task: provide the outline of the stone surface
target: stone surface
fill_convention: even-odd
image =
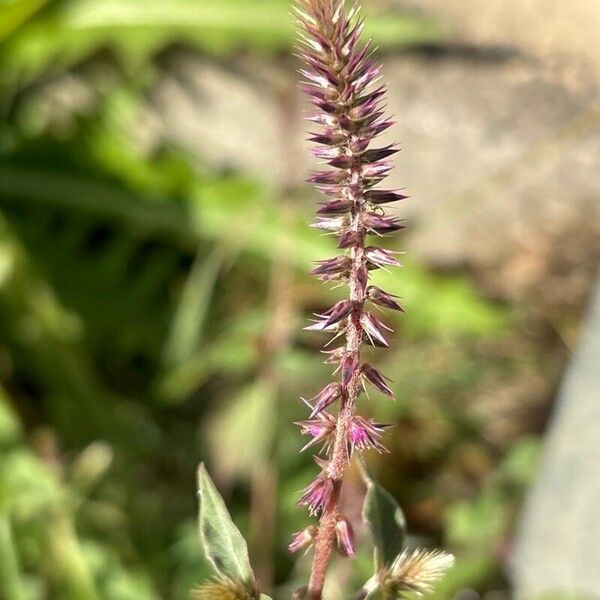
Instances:
[[[600,3],[596,0],[503,0],[499,2],[483,2],[479,0],[465,0],[450,2],[446,0],[393,0],[399,5],[426,10],[450,24],[450,29],[457,36],[486,44],[514,44],[547,58],[559,55],[566,59],[584,59],[596,76],[600,78],[600,54],[597,49],[600,36]]]
[[[541,593],[558,591],[579,592],[595,600],[600,598],[600,419],[600,285],[599,281],[580,343],[567,374],[548,436],[541,466],[536,483],[526,504],[512,563],[512,568],[518,598],[530,599]]]
[[[598,88],[581,73],[576,86],[562,70],[518,53],[484,48],[449,48],[383,56],[384,68],[389,87],[389,110],[399,122],[385,141],[401,140],[403,149],[391,179],[392,185],[406,188],[412,197],[399,208],[410,221],[408,250],[433,266],[445,269],[469,269],[492,295],[513,300],[580,306],[585,301],[600,253],[600,108]],[[295,90],[293,64],[240,57],[234,65],[224,66],[188,52],[173,56],[167,73],[153,99],[162,127],[170,139],[186,147],[202,161],[220,169],[239,169],[278,184],[291,167],[299,181],[315,166],[303,148],[305,135],[300,115],[308,108],[297,99],[293,115],[281,104],[281,89]]]

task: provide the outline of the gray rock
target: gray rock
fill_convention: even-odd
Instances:
[[[548,437],[542,464],[537,481],[526,504],[512,562],[517,597],[531,599],[542,593],[560,591],[583,594],[587,598],[600,599],[600,285],[599,281],[579,347],[573,358],[560,394],[558,405]]]
[[[515,44],[547,59],[559,56],[563,59],[584,60],[596,75],[600,77],[600,54],[597,47],[600,34],[600,4],[595,0],[576,0],[569,2],[558,0],[503,0],[499,2],[483,2],[479,0],[462,0],[458,3],[445,0],[394,0],[401,6],[406,5],[429,12],[449,25],[455,36],[482,44]]]
[[[600,96],[594,82],[581,76],[575,86],[562,70],[512,52],[481,48],[450,48],[436,52],[420,52],[383,56],[385,76],[389,84],[389,112],[395,115],[399,124],[381,142],[401,141],[403,147],[389,185],[408,189],[411,199],[398,208],[411,225],[405,243],[409,251],[427,264],[444,269],[468,269],[477,274],[483,287],[494,296],[531,303],[550,300],[559,306],[580,305],[586,297],[600,251]],[[289,65],[243,57],[228,67],[189,52],[174,57],[154,97],[157,116],[167,137],[213,167],[239,169],[279,186],[291,164],[299,181],[315,166],[305,147],[307,123],[299,118],[306,107],[299,98],[293,114],[286,114],[279,99],[283,88],[294,91],[296,77]]]

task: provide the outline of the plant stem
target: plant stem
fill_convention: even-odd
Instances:
[[[348,437],[348,429],[353,416],[361,387],[360,368],[355,368],[347,385],[342,389],[341,404],[337,419],[335,439],[329,466],[329,475],[334,481],[334,492],[320,519],[319,531],[315,545],[315,551],[309,585],[309,600],[321,600],[329,560],[335,545],[336,524],[344,474],[349,464]],[[362,335],[360,320],[365,304],[364,286],[360,282],[361,273],[366,269],[364,250],[364,231],[361,220],[361,215],[364,202],[362,186],[353,192],[347,189],[346,193],[354,202],[352,213],[352,230],[358,233],[357,241],[351,250],[352,262],[349,284],[350,291],[349,296],[355,307],[349,318],[347,327],[345,351],[352,365],[360,366]],[[352,178],[358,173],[358,167],[351,169]],[[349,140],[346,145],[347,153],[352,153]]]

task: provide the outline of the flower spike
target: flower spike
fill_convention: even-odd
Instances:
[[[357,404],[366,381],[388,396],[394,396],[384,376],[372,366],[362,362],[362,346],[388,347],[387,334],[392,331],[384,322],[367,310],[367,303],[379,308],[403,311],[394,295],[369,284],[370,272],[400,265],[395,252],[380,247],[375,240],[403,229],[405,223],[384,211],[389,204],[407,198],[404,193],[379,187],[393,168],[392,160],[399,150],[398,145],[377,143],[376,138],[395,123],[386,114],[385,100],[386,88],[381,82],[382,66],[373,62],[373,44],[361,42],[363,24],[358,7],[345,0],[296,0],[298,25],[301,31],[297,49],[304,64],[300,71],[302,88],[316,111],[306,118],[316,127],[307,137],[315,145],[312,154],[325,165],[308,179],[325,198],[318,208],[313,227],[337,238],[338,256],[319,261],[312,273],[325,282],[333,281],[347,287],[347,295],[321,314],[306,330],[334,332],[334,339],[344,339],[343,345],[327,352],[326,363],[334,365],[338,380],[325,386],[311,401],[309,419],[298,423],[302,433],[311,437],[303,449],[322,443],[327,458],[317,460],[322,472],[306,489],[299,502],[321,521],[316,536],[314,562],[306,597],[321,599],[328,560],[335,545],[346,556],[355,556],[355,543],[350,523],[338,513],[343,478],[353,453],[371,449],[384,453],[381,436],[386,426],[356,414]],[[303,545],[309,536],[301,532],[292,543],[294,549]],[[328,412],[335,401],[340,405],[337,414]]]

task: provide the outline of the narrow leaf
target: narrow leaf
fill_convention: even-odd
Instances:
[[[201,540],[207,558],[219,574],[238,582],[251,583],[254,579],[248,556],[247,544],[241,534],[232,521],[224,502],[209,476],[204,465],[202,463],[198,470],[198,492],[200,504],[199,523]]]
[[[226,256],[225,243],[219,242],[207,258],[204,248],[199,250],[185,285],[173,319],[170,333],[165,345],[164,360],[168,367],[178,366],[190,360],[200,347],[210,305],[220,271]]]
[[[378,483],[368,468],[365,462],[361,458],[360,463],[363,478],[367,486],[367,492],[363,509],[363,517],[370,529],[375,547],[375,568],[377,572],[386,565],[390,565],[403,550],[406,533],[406,522],[402,511],[393,496]]]

